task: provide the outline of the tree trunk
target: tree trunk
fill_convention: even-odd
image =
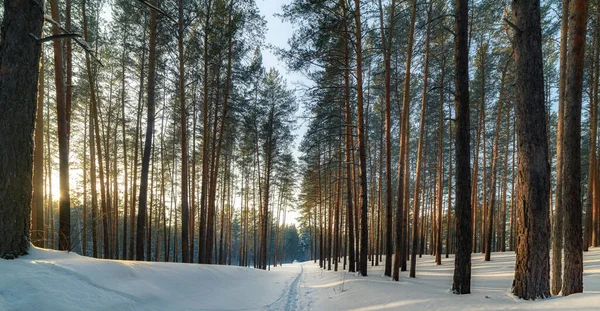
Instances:
[[[441,265],[442,241],[442,229],[443,189],[443,147],[444,125],[444,109],[443,109],[445,97],[444,89],[445,69],[446,60],[445,55],[442,55],[440,86],[441,86],[440,92],[439,115],[439,131],[438,133],[439,137],[438,146],[437,189],[437,227],[435,259],[437,265]],[[450,200],[448,200],[448,207],[447,218],[450,214]]]
[[[368,235],[368,212],[367,189],[366,154],[365,143],[365,135],[363,99],[362,74],[362,37],[360,0],[354,0],[355,10],[354,14],[356,31],[356,55],[357,67],[356,72],[357,104],[358,114],[357,112],[358,124],[357,128],[358,136],[360,188],[361,192],[361,238],[360,249],[359,270],[362,276],[367,276]]]
[[[588,9],[589,1],[581,0],[571,0],[569,4],[569,20],[567,69],[564,111],[564,131],[562,139],[563,157],[563,187],[562,200],[564,211],[564,262],[564,278],[562,292],[564,296],[583,292],[582,218],[581,189],[581,166],[580,162],[581,150],[580,142],[581,132],[581,114],[583,75]]]
[[[427,16],[427,26],[425,44],[423,87],[420,120],[420,127],[418,148],[417,157],[417,164],[415,176],[415,181],[413,201],[413,227],[412,246],[410,272],[410,278],[416,278],[416,258],[418,239],[418,231],[419,209],[421,203],[419,201],[420,181],[421,167],[423,165],[422,156],[422,152],[424,141],[425,117],[427,99],[428,85],[429,50],[430,43],[431,15],[433,1],[429,1],[429,7]]]
[[[471,276],[471,252],[472,248],[471,215],[470,196],[471,198],[470,153],[469,95],[468,56],[468,0],[455,0],[455,38],[454,42],[455,56],[455,94],[456,136],[456,177],[455,220],[457,245],[452,290],[454,294],[470,294]]]
[[[3,188],[0,192],[0,223],[0,258],[10,259],[27,254],[29,243],[34,143],[34,133],[36,114],[37,85],[41,46],[32,36],[41,37],[43,21],[43,8],[41,2],[29,1],[7,0],[4,3],[4,17],[2,23],[2,39],[0,43],[0,77],[0,136],[0,170],[0,184]]]
[[[449,122],[449,127],[448,131],[449,139],[449,156],[448,183],[447,181],[448,187],[448,197],[447,218],[446,241],[446,249],[445,258],[449,258],[449,253],[451,253],[451,249],[450,244],[451,239],[450,237],[452,232],[451,228],[452,208],[452,170],[453,172],[452,165],[452,122]]]
[[[500,248],[501,252],[506,252],[506,223],[507,201],[508,179],[508,159],[510,140],[510,120],[511,104],[510,101],[506,110],[506,127],[505,129],[506,133],[505,142],[506,140],[504,159],[503,177],[502,202],[502,211],[501,215],[502,219],[501,228],[501,239]]]
[[[99,129],[100,125],[98,113],[98,107],[95,81],[93,77],[89,54],[86,53],[86,67],[88,82],[90,89],[90,102],[91,118],[93,123],[94,135],[95,146],[98,160],[98,169],[100,182],[101,196],[101,213],[103,232],[104,257],[107,258],[110,254],[108,248],[108,230],[106,201],[106,192],[104,180],[104,172],[102,160],[102,153],[100,135]],[[87,28],[86,7],[86,1],[82,1],[82,12],[84,40],[87,40],[88,34]],[[96,182],[95,171],[91,178]],[[93,168],[95,170],[95,164]],[[93,183],[92,187],[95,187]]]
[[[344,101],[345,105],[344,109],[345,117],[345,155],[346,191],[346,207],[347,211],[346,220],[348,228],[347,236],[348,238],[348,244],[347,249],[349,266],[348,267],[348,272],[355,272],[355,232],[353,210],[354,210],[353,203],[352,170],[352,152],[354,148],[352,134],[352,114],[350,106],[350,83],[349,70],[344,70]],[[344,37],[344,68],[350,68],[349,60],[350,56],[349,45],[346,34]],[[341,0],[343,16],[347,15],[346,0]],[[344,32],[348,34],[348,27],[346,19],[344,21]]]
[[[145,138],[144,151],[142,159],[142,167],[140,181],[139,203],[137,223],[136,250],[136,255],[135,259],[139,261],[149,260],[151,258],[144,258],[147,204],[149,168],[152,145],[152,140],[155,115],[155,89],[156,83],[157,33],[157,11],[152,9],[150,12],[150,30],[149,53],[148,73],[147,124]],[[158,0],[153,0],[152,3],[156,7]]]
[[[516,28],[514,37],[516,74],[516,103],[515,108],[518,145],[518,169],[516,201],[517,237],[515,276],[511,293],[525,300],[550,297],[549,286],[549,180],[550,176],[547,147],[547,133],[544,91],[542,48],[540,18],[540,2],[537,0],[529,2],[513,2],[513,17]]]
[[[59,155],[59,180],[60,186],[59,209],[59,250],[71,251],[71,233],[70,210],[69,169],[69,146],[66,101],[64,63],[64,53],[62,44],[62,40],[54,40],[54,55],[56,94],[56,101],[58,125]],[[58,0],[50,0],[52,19],[60,24],[59,5]],[[55,24],[53,27],[53,35],[58,35],[62,32]]]
[[[569,0],[562,0],[561,36],[560,47],[560,66],[558,110],[557,141],[556,152],[557,150],[556,169],[556,191],[554,216],[552,222],[552,277],[551,294],[558,295],[562,289],[562,263],[563,241],[563,225],[564,211],[562,201],[563,179],[563,162],[562,143],[564,127],[564,100],[567,65],[567,44],[568,32]],[[511,229],[512,227],[512,219],[511,221]]]
[[[43,174],[44,168],[44,148],[43,144],[44,128],[44,92],[45,88],[44,73],[44,57],[42,52],[41,54],[39,69],[37,108],[35,124],[34,166],[33,177],[33,196],[31,214],[31,240],[34,245],[38,247],[44,247],[44,178]]]
[[[385,159],[386,174],[385,178],[386,182],[385,200],[386,212],[386,234],[385,238],[386,242],[385,254],[386,254],[385,269],[384,276],[392,276],[392,254],[393,250],[392,225],[392,191],[391,176],[392,172],[391,167],[391,90],[391,56],[393,35],[395,16],[395,0],[392,0],[390,7],[390,21],[387,39],[384,31],[383,12],[383,8],[381,0],[379,0],[379,14],[382,44],[382,53],[384,58],[385,72],[385,143],[386,161]]]
[[[181,133],[181,155],[182,159],[181,166],[181,189],[182,211],[182,231],[181,238],[182,260],[185,263],[191,262],[189,251],[189,231],[188,198],[188,150],[187,127],[187,117],[185,95],[185,66],[184,53],[185,53],[183,43],[184,36],[183,5],[183,0],[178,0],[178,47],[179,71],[179,89]]]
[[[199,254],[198,263],[206,263],[206,246],[207,242],[206,238],[207,212],[207,191],[209,179],[208,170],[208,150],[209,130],[208,132],[209,125],[208,114],[209,116],[208,71],[209,60],[208,53],[208,44],[204,44],[203,59],[204,59],[203,70],[203,138],[202,143],[203,147],[202,154],[202,169],[201,186],[200,209],[199,237],[198,244]],[[208,42],[212,4],[212,0],[208,0],[206,8],[206,21],[204,27],[204,42]]]
[[[128,190],[128,177],[129,179],[128,170],[128,144],[126,132],[126,115],[125,111],[126,99],[126,90],[125,86],[126,74],[125,60],[127,48],[125,44],[128,40],[127,32],[123,38],[122,44],[123,52],[121,59],[121,69],[122,73],[121,88],[121,105],[122,121],[121,125],[123,144],[123,161],[124,175],[123,181],[124,185],[123,190],[123,224],[122,247],[122,252],[121,259],[123,260],[127,259],[127,242],[128,220]]]
[[[411,19],[410,21],[405,74],[403,89],[402,112],[400,123],[400,145],[398,169],[398,198],[396,215],[395,254],[392,279],[398,282],[400,267],[405,272],[407,250],[408,245],[406,224],[408,220],[408,204],[406,204],[408,185],[408,162],[408,136],[409,124],[408,124],[410,104],[410,91],[412,59],[414,39],[414,31],[416,19],[416,0],[411,0]]]
[[[491,197],[488,209],[488,219],[485,249],[485,261],[490,261],[491,257],[494,220],[494,210],[496,202],[496,188],[497,170],[498,154],[501,119],[504,106],[504,90],[506,78],[506,74],[511,61],[512,61],[512,54],[507,61],[502,71],[501,84],[496,117],[495,132],[493,151],[492,163],[490,194]]]
[[[594,49],[592,57],[593,77],[590,77],[591,83],[590,116],[590,151],[589,170],[587,187],[585,228],[584,237],[583,251],[588,251],[589,246],[596,246],[598,242],[598,238],[596,229],[597,225],[594,220],[595,218],[598,195],[597,156],[596,151],[598,112],[598,86],[600,71],[600,65],[598,60],[600,53],[600,46],[598,37],[600,36],[599,29],[600,27],[597,23],[594,28],[593,44],[592,45]],[[600,18],[600,3],[596,2],[596,19]]]

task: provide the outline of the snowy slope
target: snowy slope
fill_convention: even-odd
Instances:
[[[30,255],[12,261],[0,260],[0,310],[178,310],[230,310],[234,309],[261,310],[268,309],[282,298],[287,286],[297,275],[300,270],[300,265],[293,269],[280,269],[273,271],[266,271],[235,267],[191,264],[159,263],[100,260],[62,252],[30,248]]]
[[[442,266],[435,266],[434,257],[427,255],[417,260],[416,279],[408,278],[408,272],[401,272],[400,282],[393,282],[387,277],[382,276],[384,271],[383,263],[376,267],[369,266],[369,277],[364,277],[344,272],[322,272],[314,263],[306,264],[299,290],[304,291],[305,304],[310,305],[312,310],[347,310],[358,311],[381,310],[555,310],[600,310],[600,249],[596,248],[584,254],[585,265],[584,276],[584,293],[565,297],[558,296],[543,300],[531,301],[521,300],[510,294],[510,289],[514,275],[515,253],[492,253],[491,262],[484,262],[482,254],[474,254],[472,261],[472,286],[470,295],[456,296],[449,291],[452,281],[454,262],[453,256],[447,259],[442,257]]]
[[[410,279],[404,271],[399,282],[393,282],[383,275],[383,266],[369,267],[369,277],[364,277],[343,272],[324,271],[312,262],[284,266],[265,271],[239,267],[99,260],[61,252],[31,248],[30,255],[11,261],[0,260],[0,310],[351,310],[356,311],[379,310],[525,310],[600,310],[600,249],[593,249],[585,255],[584,294],[533,301],[522,301],[510,295],[509,289],[513,278],[514,253],[492,253],[492,262],[482,262],[482,255],[473,255],[472,295],[456,296],[449,292],[452,276],[453,258],[443,259],[443,266],[435,266],[433,257],[425,256],[417,261],[417,279]]]

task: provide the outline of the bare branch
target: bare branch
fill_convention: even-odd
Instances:
[[[137,0],[141,3],[153,10],[154,10],[163,15],[176,24],[178,23],[175,19],[166,13],[166,12],[159,8],[151,4],[144,0]]]
[[[51,16],[47,15],[44,16],[44,17],[46,21],[57,27],[59,29],[64,33],[65,37],[73,37],[73,38],[78,45],[83,48],[86,53],[87,53],[97,62],[103,67],[104,67],[104,65],[96,55],[89,45],[85,40],[81,39],[81,35],[77,34],[74,34],[68,31],[62,26],[57,22],[53,20]],[[37,40],[41,40],[43,39],[39,39]]]
[[[72,38],[77,38],[82,36],[80,34],[72,33],[66,33],[64,34],[54,35],[47,37],[41,38],[37,38],[38,43],[42,43],[50,41],[57,39]]]

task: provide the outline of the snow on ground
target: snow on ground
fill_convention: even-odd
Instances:
[[[585,253],[584,293],[535,301],[522,301],[510,294],[514,265],[514,253],[492,253],[492,262],[484,262],[479,254],[473,256],[472,294],[460,296],[450,293],[454,258],[443,259],[442,266],[435,266],[433,257],[427,255],[417,260],[417,279],[411,279],[406,272],[402,272],[400,282],[393,282],[383,275],[383,265],[369,267],[369,277],[362,277],[354,273],[325,271],[312,262],[286,265],[268,271],[227,266],[99,260],[61,252],[31,248],[30,255],[12,261],[0,260],[0,310],[250,310],[349,310],[353,311],[394,310],[600,310],[600,247]]]

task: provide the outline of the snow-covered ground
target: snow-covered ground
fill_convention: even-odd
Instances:
[[[472,294],[459,296],[450,293],[453,265],[453,258],[443,259],[442,266],[436,266],[432,256],[425,256],[417,261],[417,279],[411,279],[402,271],[400,283],[383,276],[383,266],[369,267],[369,277],[343,272],[324,271],[312,262],[286,265],[267,271],[227,266],[99,260],[61,252],[31,248],[31,254],[12,261],[0,260],[0,310],[256,310],[351,310],[356,311],[379,310],[497,310],[501,309],[520,310],[534,309],[543,310],[600,310],[600,249],[592,249],[585,254],[584,293],[535,301],[522,301],[512,296],[509,289],[513,278],[514,253],[492,253],[492,262],[484,262],[481,255],[473,255]]]

